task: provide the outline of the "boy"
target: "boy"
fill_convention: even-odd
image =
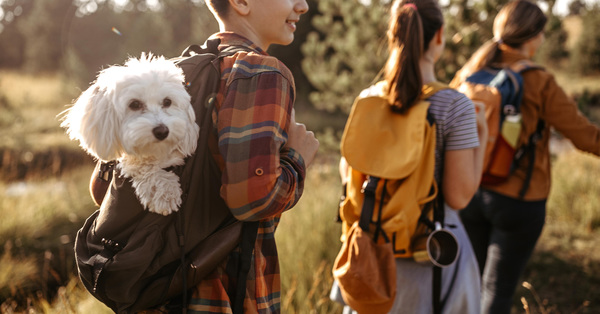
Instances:
[[[220,50],[230,46],[244,47],[244,50],[221,60],[221,80],[213,117],[216,141],[213,152],[222,172],[221,196],[237,219],[245,221],[259,221],[258,234],[255,242],[252,263],[245,285],[244,313],[280,313],[280,289],[279,266],[274,233],[282,213],[295,205],[302,194],[306,169],[313,159],[319,144],[312,132],[306,130],[305,126],[295,122],[293,107],[295,87],[291,72],[278,60],[265,52],[271,44],[290,44],[294,37],[295,25],[301,15],[308,11],[306,0],[206,0],[220,27],[220,32],[211,36],[221,39]],[[236,291],[236,277],[228,259],[194,289],[188,308],[191,312],[232,313],[232,301],[227,294]]]

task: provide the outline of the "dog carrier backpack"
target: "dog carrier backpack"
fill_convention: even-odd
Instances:
[[[208,147],[209,136],[213,136],[211,115],[220,79],[220,59],[241,50],[237,47],[219,52],[218,48],[219,40],[208,40],[203,48],[196,45],[187,48],[181,56],[172,60],[184,71],[188,91],[192,97],[192,103],[200,130],[197,148],[194,154],[186,159],[185,164],[171,170],[179,176],[182,190],[182,204],[178,212],[165,216],[146,211],[137,199],[130,180],[119,175],[118,167],[114,167],[114,163],[98,164],[91,182],[91,192],[94,199],[102,207],[89,217],[77,234],[75,245],[75,255],[80,279],[91,294],[117,313],[132,313],[166,304],[173,306],[175,310],[185,309],[187,297],[186,291],[197,284],[221,263],[238,244],[241,248],[239,285],[244,286],[250,263],[254,243],[258,226],[257,222],[243,223],[235,219],[220,196],[220,171]],[[242,294],[231,298],[235,309],[244,298]]]

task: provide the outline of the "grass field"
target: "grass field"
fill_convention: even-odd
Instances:
[[[72,247],[75,233],[85,219],[95,208],[89,196],[87,185],[93,165],[90,158],[82,154],[79,148],[63,134],[56,116],[77,93],[62,86],[58,77],[33,78],[9,72],[0,72],[0,109],[3,113],[0,119],[0,160],[2,168],[0,172],[0,282],[0,313],[111,313],[85,291],[75,276]],[[547,225],[523,279],[527,283],[517,290],[514,313],[600,313],[600,254],[596,249],[600,244],[600,181],[600,160],[587,154],[571,151],[555,156],[553,172],[553,188],[548,204]],[[341,188],[337,172],[336,136],[330,131],[318,135],[324,145],[316,163],[309,169],[304,196],[295,208],[283,216],[276,237],[280,255],[282,278],[282,309],[284,313],[341,313],[340,306],[330,301],[328,295],[332,281],[331,268],[339,246],[340,225],[334,221]],[[39,85],[45,94],[30,94],[21,84]],[[303,120],[311,117],[299,115]]]

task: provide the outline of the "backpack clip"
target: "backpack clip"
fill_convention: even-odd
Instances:
[[[108,250],[116,254],[118,252],[122,250],[124,248],[117,242],[109,239],[103,238],[102,238],[101,242],[106,250]]]
[[[103,181],[107,182],[111,181],[112,177],[111,175],[115,165],[115,161],[110,161],[108,162],[102,162],[99,168],[98,173],[98,178],[102,180]]]
[[[508,115],[508,116],[517,114],[518,112],[516,106],[515,106],[512,104],[506,104],[505,106],[504,104],[503,111],[504,115]]]

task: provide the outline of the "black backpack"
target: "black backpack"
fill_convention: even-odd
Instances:
[[[259,222],[243,223],[235,219],[220,195],[221,174],[208,147],[208,141],[213,129],[211,115],[220,80],[220,59],[241,50],[240,46],[218,52],[219,39],[206,41],[204,48],[194,44],[187,48],[181,56],[173,60],[184,72],[200,132],[196,152],[186,159],[185,164],[171,170],[179,175],[182,191],[182,204],[179,211],[167,216],[151,213],[144,209],[135,195],[130,180],[120,176],[113,162],[98,165],[94,180],[98,184],[92,194],[97,200],[100,195],[101,208],[92,214],[77,233],[74,250],[80,279],[90,293],[117,313],[132,313],[170,303],[172,310],[185,311],[187,304],[187,289],[196,285],[213,270],[240,244],[242,252],[240,260],[232,261],[238,264],[238,293],[231,298],[235,312],[240,311],[245,293],[245,282],[249,267]]]

